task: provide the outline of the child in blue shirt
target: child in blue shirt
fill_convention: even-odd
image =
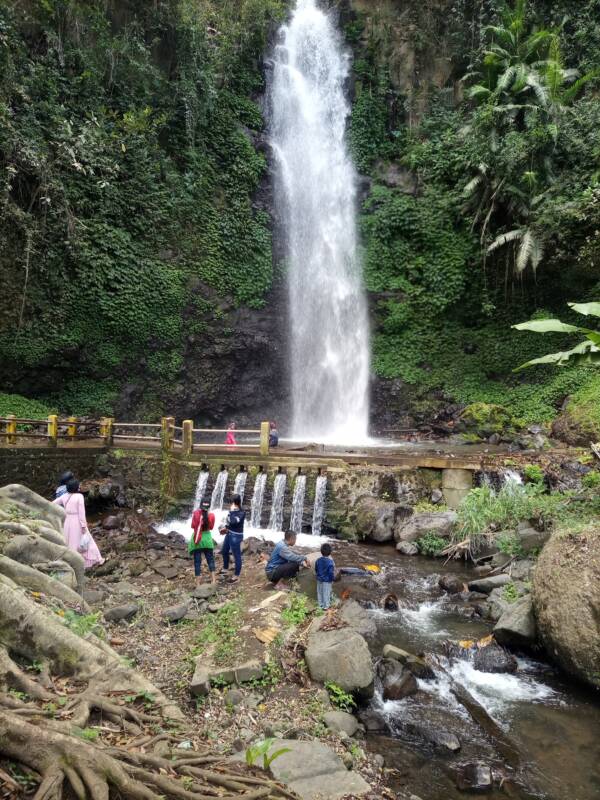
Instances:
[[[332,584],[335,579],[335,565],[333,559],[330,557],[331,553],[331,547],[328,543],[324,543],[321,547],[321,556],[315,563],[315,570],[317,581],[317,597],[320,608],[325,610],[329,608],[331,604]]]

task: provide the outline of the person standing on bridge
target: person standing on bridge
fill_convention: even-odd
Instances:
[[[240,495],[236,494],[231,497],[231,504],[226,524],[221,530],[225,535],[221,553],[223,558],[223,567],[220,574],[228,574],[230,554],[233,554],[235,566],[235,574],[229,581],[233,583],[238,582],[242,567],[242,557],[241,548],[243,539],[245,518],[245,512],[241,507],[241,499]]]
[[[227,430],[226,439],[226,445],[231,446],[236,446],[237,444],[235,434],[236,424],[233,420],[229,425]]]
[[[66,514],[63,527],[67,546],[82,556],[84,560],[84,566],[86,570],[96,565],[104,562],[98,547],[88,528],[86,517],[84,498],[80,491],[80,483],[73,478],[66,483],[66,492],[57,497],[53,502],[58,505],[62,506]]]

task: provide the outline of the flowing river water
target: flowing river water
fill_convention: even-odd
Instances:
[[[466,581],[473,577],[465,566],[419,557],[400,557],[391,547],[350,545],[338,547],[335,562],[341,566],[367,562],[382,565],[382,573],[375,579],[382,590],[397,594],[400,604],[399,612],[387,612],[375,607],[368,612],[377,623],[377,635],[371,642],[373,655],[380,656],[384,645],[390,643],[412,652],[436,655],[453,680],[465,687],[511,739],[519,752],[519,767],[507,771],[497,744],[474,721],[450,691],[450,679],[443,676],[435,680],[419,681],[419,693],[400,701],[383,701],[378,690],[371,704],[372,709],[383,714],[393,733],[392,737],[369,735],[368,748],[384,755],[387,766],[399,770],[398,783],[425,800],[456,800],[466,795],[455,787],[454,773],[458,764],[479,761],[495,766],[509,776],[502,789],[498,787],[486,795],[492,798],[547,798],[551,800],[596,800],[600,795],[600,709],[597,695],[574,684],[543,661],[543,655],[518,654],[519,668],[515,674],[494,674],[476,671],[467,658],[449,659],[445,656],[444,642],[479,638],[491,633],[491,626],[480,619],[463,616],[466,603],[444,593],[438,587],[438,577],[445,573],[454,573]],[[461,750],[456,755],[427,744],[419,732],[422,728],[454,733],[461,741]],[[361,594],[359,578],[356,591]]]

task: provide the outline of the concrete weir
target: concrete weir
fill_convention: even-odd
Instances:
[[[335,531],[352,539],[358,529],[353,508],[361,497],[373,496],[396,503],[411,505],[430,498],[434,489],[442,490],[446,504],[454,509],[473,484],[474,473],[487,467],[483,462],[484,454],[471,452],[462,456],[430,450],[418,450],[366,448],[356,452],[326,451],[320,447],[291,449],[279,448],[265,456],[256,451],[249,452],[223,448],[216,452],[185,454],[156,449],[101,447],[46,448],[21,446],[0,448],[0,485],[17,482],[24,483],[45,496],[52,497],[57,476],[67,468],[90,486],[89,500],[126,500],[129,506],[152,504],[170,513],[187,513],[197,500],[198,475],[204,471],[204,491],[208,498],[212,495],[218,476],[227,473],[227,488],[240,483],[240,473],[245,472],[246,506],[250,509],[253,489],[259,474],[266,475],[258,481],[263,493],[261,524],[267,525],[275,487],[284,483],[276,477],[285,473],[287,488],[283,496],[282,523],[284,527],[290,524],[295,484],[299,475],[304,476],[305,500],[302,518],[295,520],[296,527],[306,532],[312,531],[315,498],[319,487],[319,504],[324,504],[323,531]]]

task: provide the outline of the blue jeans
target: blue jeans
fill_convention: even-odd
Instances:
[[[204,553],[208,568],[211,573],[215,571],[215,567],[214,552],[212,548],[200,548],[193,551],[195,577],[201,576],[201,571],[202,553]]]
[[[328,582],[321,582],[317,581],[317,596],[319,607],[324,610],[329,608],[331,604],[332,587],[332,583]]]
[[[229,566],[229,561],[230,553],[233,554],[235,565],[235,575],[239,577],[242,567],[242,561],[241,546],[243,539],[243,534],[240,533],[228,532],[225,536],[222,547],[223,567],[226,571]]]

